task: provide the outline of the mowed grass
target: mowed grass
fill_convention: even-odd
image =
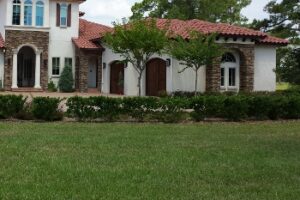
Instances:
[[[295,200],[300,198],[300,122],[270,122],[242,124],[236,123],[223,123],[182,125],[126,124],[40,123],[0,123],[0,199],[56,199],[79,199],[83,200],[96,199],[126,199],[130,200],[139,199],[176,199],[180,200],[213,199],[219,200],[226,199],[246,199]]]

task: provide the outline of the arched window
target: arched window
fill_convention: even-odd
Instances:
[[[43,1],[37,1],[36,4],[36,26],[43,26],[44,24],[44,5]]]
[[[60,5],[60,26],[65,27],[67,26],[67,22],[68,10],[68,5],[64,3]]]
[[[24,6],[24,25],[31,26],[32,24],[32,1],[30,0],[26,0]]]
[[[235,56],[231,53],[227,52],[222,56],[221,71],[221,88],[227,90],[234,89],[236,86],[237,88],[238,70],[238,64]]]
[[[20,25],[21,19],[21,1],[19,0],[13,0],[13,11],[12,24],[15,25]]]
[[[234,55],[231,53],[225,53],[224,55],[223,53],[222,59],[222,63],[227,62],[229,62],[236,63],[236,59]]]

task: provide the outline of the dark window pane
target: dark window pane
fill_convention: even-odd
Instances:
[[[234,68],[230,68],[229,71],[229,86],[236,86],[236,69]]]
[[[221,68],[221,86],[225,86],[225,69],[223,68]]]

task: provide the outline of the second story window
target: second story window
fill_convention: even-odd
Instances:
[[[21,4],[20,0],[14,0],[13,3],[13,11],[12,24],[15,25],[20,25],[21,19]]]
[[[44,24],[44,5],[43,1],[37,1],[36,6],[36,26],[43,26]]]
[[[71,16],[72,9],[71,4],[61,3],[57,3],[57,7],[56,11],[57,17],[56,15],[57,21],[57,27],[71,27]]]
[[[60,11],[60,26],[62,27],[66,27],[67,25],[67,19],[68,15],[67,12],[68,14],[67,10],[68,8],[66,4],[61,4]]]
[[[30,0],[26,0],[24,6],[24,25],[31,26],[32,24],[32,1]]]

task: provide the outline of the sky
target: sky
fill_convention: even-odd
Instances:
[[[86,19],[95,22],[107,25],[111,25],[113,21],[121,21],[122,18],[131,16],[131,9],[132,5],[136,2],[141,2],[141,0],[88,0],[80,5],[80,10],[86,13],[84,17]],[[268,16],[263,10],[264,6],[271,0],[252,0],[252,4],[242,10],[242,14],[251,20],[255,18],[260,19],[264,18]]]

